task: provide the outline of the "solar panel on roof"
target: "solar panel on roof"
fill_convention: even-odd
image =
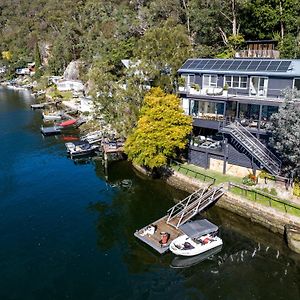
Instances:
[[[205,69],[208,69],[206,70],[210,69],[215,65],[216,61],[214,60],[210,61],[207,61],[209,62],[205,65]]]
[[[204,61],[202,60],[197,60],[197,64],[195,65],[194,69],[201,69],[202,65],[200,64]]]
[[[233,61],[233,63],[229,66],[228,70],[236,70],[241,63],[241,61]]]
[[[255,71],[258,66],[260,62],[261,61],[250,61],[250,63],[247,68],[246,70],[249,71]]]
[[[214,67],[214,68],[219,69],[220,69],[220,68],[224,63],[226,61],[222,60],[216,60]]]
[[[251,59],[253,60],[247,59],[188,59],[180,69],[193,70],[199,70],[199,71],[203,70],[226,71],[230,71],[253,72],[286,72],[289,68],[291,64],[291,60],[281,60],[259,59]]]
[[[270,61],[261,61],[257,68],[256,67],[256,71],[266,71],[266,70],[270,63]]]
[[[187,69],[191,63],[193,61],[191,60],[187,60],[183,65],[181,68],[183,69]]]
[[[288,69],[291,63],[291,61],[282,61],[280,65],[279,66],[276,71],[279,72],[286,72]]]
[[[247,69],[248,66],[250,62],[248,61],[242,61],[241,63],[237,68],[237,70],[242,70],[242,71]]]
[[[190,65],[189,64],[189,69],[194,69],[197,65],[199,62],[200,61],[195,60],[194,59]]]
[[[276,71],[276,70],[278,67],[281,61],[271,61],[270,65],[265,69],[268,71]]]
[[[229,67],[232,63],[232,61],[224,61],[223,65],[220,67],[220,70],[228,70]]]

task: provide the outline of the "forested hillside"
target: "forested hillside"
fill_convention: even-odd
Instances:
[[[138,109],[144,92],[138,88],[145,77],[155,85],[159,85],[171,91],[177,69],[187,57],[232,57],[235,50],[243,46],[244,41],[250,39],[274,39],[278,41],[278,46],[282,57],[296,58],[300,56],[299,44],[300,40],[300,9],[299,0],[31,0],[0,0],[0,50],[2,54],[2,64],[9,64],[12,68],[23,65],[27,62],[42,58],[43,66],[40,73],[60,75],[71,60],[79,60],[83,62],[82,79],[92,82],[92,90],[98,91],[99,107],[104,111],[109,111],[108,117],[114,121],[119,113],[127,123],[119,125],[126,128],[136,121],[133,116]],[[124,92],[112,83],[124,81],[124,70],[120,59],[130,59],[139,63],[139,69],[143,69],[142,80],[134,71],[126,80],[132,88]],[[125,114],[131,114],[131,120],[125,120]],[[109,100],[114,95],[119,104]]]
[[[168,30],[172,32],[182,25],[182,34],[186,34],[190,41],[194,52],[193,56],[214,56],[239,45],[241,38],[248,39],[269,39],[274,38],[279,40],[283,57],[295,57],[299,56],[300,5],[298,0],[130,0],[34,0],[30,1],[22,0],[1,0],[0,6],[1,42],[0,51],[11,51],[15,60],[33,58],[35,46],[37,42],[43,50],[48,49],[50,71],[58,74],[70,60],[82,58],[88,62],[92,61],[95,56],[107,59],[115,65],[119,63],[120,58],[130,58],[138,50],[139,42],[148,31],[157,29],[156,35],[165,30],[164,34],[168,34]],[[156,38],[155,33],[148,38]]]

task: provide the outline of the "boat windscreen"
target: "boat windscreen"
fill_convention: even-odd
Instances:
[[[218,226],[217,226],[214,224],[205,219],[200,219],[202,220],[197,220],[189,222],[184,224],[179,227],[186,235],[193,239],[193,238],[197,238],[203,235],[218,231]]]

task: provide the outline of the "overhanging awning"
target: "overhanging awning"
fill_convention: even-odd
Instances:
[[[214,232],[218,230],[218,226],[217,226],[214,224],[205,219],[200,219],[202,220],[197,220],[189,222],[184,224],[179,227],[185,234],[191,238],[196,238],[201,236],[207,234]]]

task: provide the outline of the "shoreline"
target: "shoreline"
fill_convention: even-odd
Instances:
[[[291,250],[300,254],[300,234],[295,233],[295,231],[288,230],[288,228],[300,228],[300,217],[295,216],[281,212],[280,211],[246,199],[231,193],[225,188],[225,193],[215,204],[215,205],[232,213],[247,219],[256,224],[258,224],[272,232],[281,235]],[[167,184],[179,189],[190,193],[201,187],[208,187],[212,184],[205,183],[197,179],[191,178],[173,170],[173,174],[168,177],[169,178],[164,179]],[[149,175],[149,173],[140,166],[132,164],[134,168],[145,175]]]

